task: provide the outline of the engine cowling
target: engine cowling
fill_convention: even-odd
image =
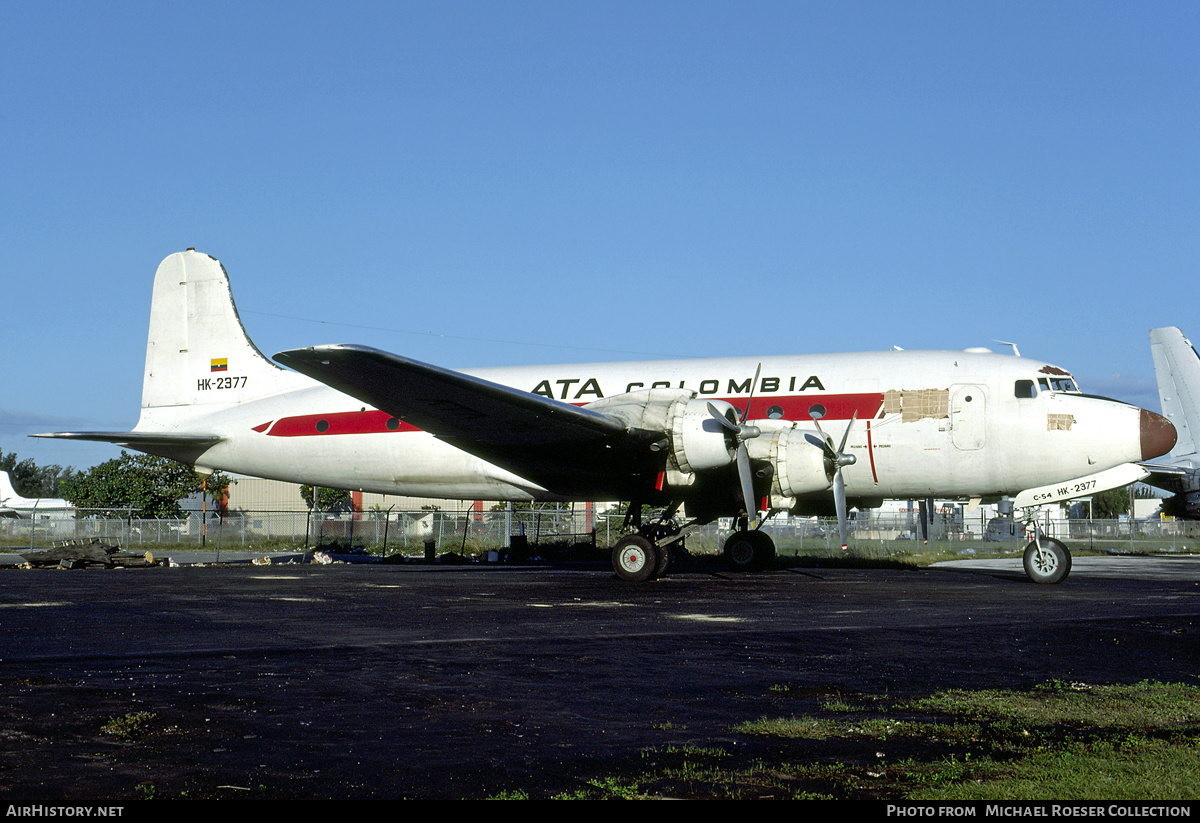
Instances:
[[[738,411],[726,401],[702,399],[692,391],[673,389],[653,389],[614,396],[590,403],[586,407],[621,420],[630,429],[661,432],[664,436],[661,447],[668,450],[667,470],[685,483],[695,472],[728,466],[735,460],[736,446],[729,434],[711,414],[708,408],[710,404],[731,421],[737,423]]]
[[[1162,504],[1163,514],[1185,520],[1200,520],[1200,491],[1194,491],[1180,492],[1165,500]]]
[[[794,426],[789,426],[773,431],[765,431],[761,437],[749,442],[751,458],[769,460],[773,466],[772,495],[791,498],[829,490],[832,485],[832,470],[826,459],[826,449],[833,450],[832,438],[817,429]]]
[[[728,402],[703,398],[688,390],[655,389],[614,396],[588,404],[587,408],[621,419],[629,428],[664,433],[659,448],[669,449],[667,463],[668,480],[674,485],[690,485],[698,472],[730,466],[736,459],[736,442],[709,410],[710,404],[732,422],[738,422],[739,411]],[[832,485],[832,470],[826,458],[826,450],[833,451],[832,439],[817,428],[799,426],[789,421],[762,420],[753,422],[761,433],[746,441],[750,459],[769,462],[773,469],[771,495],[782,500],[829,490]]]
[[[709,404],[734,424],[738,423],[738,412],[732,405],[724,401],[694,398],[678,405],[672,417],[671,426],[672,459],[680,472],[689,473],[728,466],[735,460],[736,446],[728,432],[711,414]]]

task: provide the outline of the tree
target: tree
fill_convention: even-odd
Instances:
[[[351,492],[344,490],[340,490],[321,487],[316,487],[318,491],[317,500],[318,506],[321,511],[334,513],[352,510],[353,506]],[[309,509],[313,509],[313,485],[300,485],[300,493]]]
[[[60,497],[59,487],[62,482],[75,475],[75,470],[70,467],[64,469],[58,464],[40,468],[30,457],[19,461],[16,453],[4,453],[0,450],[0,471],[8,471],[14,490],[21,496],[34,498],[41,497]]]
[[[1102,492],[1092,496],[1092,517],[1096,519],[1117,519],[1120,515],[1129,513],[1130,501],[1130,494],[1127,488],[1122,487]]]
[[[179,500],[202,490],[203,477],[189,466],[165,458],[122,451],[120,458],[101,463],[61,484],[60,494],[79,508],[100,510],[108,516],[123,515],[130,511],[142,517],[178,518],[184,515]],[[218,485],[223,481],[220,475],[215,475]]]

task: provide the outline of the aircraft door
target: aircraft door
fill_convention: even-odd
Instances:
[[[961,384],[952,387],[950,399],[950,413],[953,444],[960,450],[980,450],[986,443],[986,392],[984,386],[975,384]]]

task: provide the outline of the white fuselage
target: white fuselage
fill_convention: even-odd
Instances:
[[[577,405],[653,388],[682,388],[744,408],[756,369],[761,369],[747,417],[765,429],[793,424],[811,430],[813,407],[821,407],[820,427],[838,442],[850,425],[846,451],[858,459],[845,469],[846,493],[851,500],[922,497],[984,497],[1008,494],[1144,459],[1138,408],[1058,389],[1066,372],[1045,363],[1020,357],[973,351],[888,351],[787,357],[700,359],[470,370],[468,374]],[[548,489],[484,461],[302,375],[282,371],[280,393],[228,405],[145,407],[136,431],[205,430],[225,438],[196,459],[197,466],[300,483],[422,497],[499,500],[564,499],[583,493]],[[236,385],[238,373],[220,375]],[[213,401],[222,390],[209,386]]]

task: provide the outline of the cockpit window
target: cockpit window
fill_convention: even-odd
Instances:
[[[1034,380],[1017,380],[1015,384],[1015,397],[1019,399],[1026,399],[1036,397],[1036,392]]]
[[[1050,389],[1054,391],[1067,392],[1078,392],[1078,389],[1075,385],[1072,378],[1067,377],[1050,378]]]

